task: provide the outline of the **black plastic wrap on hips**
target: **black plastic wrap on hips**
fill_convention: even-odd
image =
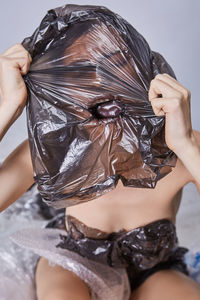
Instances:
[[[173,223],[167,219],[161,219],[152,222],[144,226],[138,227],[127,232],[126,230],[122,229],[117,232],[112,232],[105,238],[99,239],[87,237],[76,229],[66,235],[60,234],[60,241],[56,246],[56,247],[69,250],[77,253],[84,257],[105,264],[107,264],[112,267],[130,267],[135,274],[142,271],[152,268],[160,263],[171,262],[181,262],[184,255],[188,250],[187,248],[178,246],[178,240],[175,227]],[[75,238],[78,232],[80,234],[78,238]]]
[[[118,15],[102,6],[90,6],[66,5],[48,11],[38,27],[31,36],[24,39],[21,44],[31,53],[32,61],[29,71],[24,77],[28,92],[28,99],[26,109],[29,140],[34,171],[34,178],[44,202],[57,209],[66,207],[94,199],[115,188],[120,178],[124,186],[142,188],[155,188],[157,181],[171,172],[176,163],[177,157],[166,145],[164,128],[165,122],[165,116],[156,116],[148,99],[148,92],[151,80],[159,73],[167,73],[176,79],[172,69],[161,54],[151,50],[146,40],[126,21]]]

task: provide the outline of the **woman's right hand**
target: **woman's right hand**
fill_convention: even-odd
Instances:
[[[27,91],[25,83],[22,77],[24,75],[28,72],[32,60],[31,56],[27,50],[19,42],[8,49],[0,55],[0,87],[1,105],[4,106],[4,105],[10,108],[18,108],[22,110],[26,104],[27,96]]]

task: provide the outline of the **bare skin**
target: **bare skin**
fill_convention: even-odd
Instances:
[[[168,130],[166,133],[166,138],[171,148],[175,147],[173,150],[180,154],[175,167],[170,173],[159,181],[154,189],[141,189],[126,187],[119,181],[116,189],[94,200],[68,208],[67,213],[76,217],[89,226],[109,232],[113,231],[117,231],[122,228],[129,230],[161,218],[168,218],[175,224],[177,212],[180,204],[182,188],[189,182],[194,182],[200,192],[199,174],[197,168],[199,160],[199,155],[198,148],[195,143],[194,148],[190,146],[188,132],[191,136],[191,130],[187,114],[186,119],[182,118],[184,126],[175,126],[173,127],[180,128],[185,132],[175,132],[180,135],[174,138],[170,131],[170,126],[172,122],[168,124]],[[26,74],[31,60],[29,56],[21,46],[18,44],[6,51],[0,61],[0,92],[3,100],[0,104],[0,139],[19,115],[25,105],[26,95],[25,87],[21,80],[20,74]],[[38,300],[56,300],[77,299],[86,300],[90,299],[89,289],[86,283],[73,273],[59,266],[51,267],[46,259],[42,257],[38,263],[35,278]],[[34,182],[32,165],[28,140],[26,140],[17,147],[7,158],[0,167],[0,187],[2,192],[0,196],[0,211],[4,210],[21,196]],[[200,300],[200,286],[193,280],[180,272],[171,270],[157,272],[151,276],[136,290],[131,295],[130,300],[155,300],[159,299],[168,300],[174,299],[181,300],[186,297],[191,300]],[[200,132],[192,131],[192,132],[200,147]],[[183,155],[180,149],[184,149],[182,140],[188,147],[187,155]],[[172,142],[179,140],[178,146]],[[159,100],[160,108],[163,100]],[[172,121],[177,121],[181,119],[182,114],[180,118]],[[161,113],[157,105],[158,112]],[[9,186],[4,183],[9,182]],[[7,80],[12,77],[13,80]],[[184,127],[186,123],[188,128]],[[194,164],[191,159],[193,157]]]
[[[176,215],[181,201],[182,189],[187,183],[192,182],[192,177],[179,158],[175,167],[172,172],[158,182],[155,189],[141,189],[126,187],[119,181],[116,189],[92,201],[66,208],[66,213],[74,216],[87,225],[91,227],[100,229],[107,232],[117,231],[122,228],[129,230],[149,223],[155,220],[163,218],[167,218],[175,224],[176,220]],[[165,294],[163,300],[176,299],[176,300],[183,299],[184,295],[188,295],[188,299],[200,300],[200,285],[190,278],[180,272],[172,270],[164,270],[151,275],[144,283],[131,294],[130,300],[159,300],[165,290]],[[36,274],[36,281],[38,289],[38,295],[44,294],[48,293],[48,284],[45,276],[44,281],[43,273],[39,270]],[[73,278],[73,274],[59,267],[55,270],[66,278],[65,284],[69,279]],[[47,260],[42,258],[44,261],[39,265],[38,270],[43,269],[52,274],[52,267],[49,266]],[[80,289],[76,291],[78,295],[82,295],[82,299],[89,299],[89,291],[85,290],[80,282]],[[70,297],[70,299],[78,299],[77,295],[72,292],[65,286],[65,298]],[[74,278],[74,283],[77,283],[78,278]],[[55,284],[53,290],[56,294]],[[46,298],[38,297],[39,300]],[[60,299],[65,299],[63,295]],[[56,297],[51,299],[57,299]]]
[[[158,182],[155,188],[151,190],[145,189],[132,189],[128,187],[124,187],[120,182],[116,189],[103,196],[89,202],[75,206],[68,208],[68,212],[78,218],[89,226],[95,227],[105,231],[111,231],[125,228],[129,230],[160,218],[166,217],[175,222],[176,215],[181,199],[181,190],[184,185],[192,181],[192,176],[178,158],[176,166],[172,172]],[[86,284],[73,273],[59,266],[51,267],[45,258],[41,258],[37,266],[36,281],[38,300],[52,299],[65,299],[68,297],[71,299],[89,299],[89,290]],[[0,184],[5,192],[4,197],[18,197],[18,188],[20,187],[26,190],[33,182],[33,172],[28,141],[26,140],[11,154],[3,164],[4,172],[0,173]],[[147,283],[155,278],[155,282],[152,286],[158,286],[159,279],[163,282],[168,283],[170,287],[173,282],[180,282],[179,286],[186,288],[198,296],[199,290],[199,285],[185,275],[179,272],[175,272],[171,271],[161,271],[149,277],[132,295],[137,294],[137,298],[131,299],[141,299],[143,294],[147,293],[147,289],[153,291]],[[11,183],[9,188],[6,192],[5,183],[3,188],[2,177],[6,181]],[[179,296],[180,288],[177,291],[177,299],[181,299]],[[120,196],[123,198],[123,205],[121,205]],[[12,178],[11,174],[11,170],[15,170]],[[103,210],[105,214],[98,214]],[[115,210],[113,213],[113,205],[115,205]],[[157,292],[160,296],[162,290]],[[170,280],[164,280],[162,276]],[[21,159],[26,156],[26,160]],[[173,295],[168,294],[175,297],[175,291]],[[26,182],[23,180],[27,178]],[[165,299],[171,299],[170,297]]]
[[[117,187],[112,191],[94,200],[74,206],[69,207],[66,209],[66,213],[74,216],[89,226],[97,228],[107,232],[117,231],[122,228],[129,230],[149,223],[155,220],[163,218],[168,218],[175,224],[176,214],[180,203],[181,195],[181,189],[189,180],[190,176],[181,161],[178,158],[176,166],[170,173],[159,181],[154,189],[142,188],[137,188],[125,187],[119,180]]]

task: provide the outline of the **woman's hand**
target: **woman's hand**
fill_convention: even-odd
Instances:
[[[25,75],[28,71],[32,59],[30,55],[21,44],[15,44],[15,45],[6,50],[0,57],[0,94],[1,98],[0,107],[0,141],[13,123],[21,114],[26,103],[27,97],[27,91],[25,83],[21,75]]]
[[[26,103],[27,97],[27,91],[25,83],[22,77],[24,75],[28,72],[30,64],[32,59],[28,51],[19,43],[11,47],[6,50],[5,52],[0,55],[0,87],[1,105],[5,105],[9,108],[15,107],[19,107],[23,110]]]
[[[160,116],[165,116],[165,141],[167,145],[173,152],[178,153],[183,150],[185,146],[191,140],[192,136],[191,112],[190,107],[190,99],[191,95],[190,91],[169,75],[165,73],[163,74],[159,74],[151,81],[148,95],[155,115]],[[161,93],[162,98],[158,98]]]

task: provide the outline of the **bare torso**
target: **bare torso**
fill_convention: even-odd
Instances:
[[[88,226],[108,232],[117,231],[123,228],[129,230],[142,226],[159,219],[166,218],[170,220],[175,224],[176,220],[176,215],[180,204],[183,186],[188,183],[188,172],[181,161],[178,158],[176,165],[169,174],[157,182],[155,189],[125,187],[120,180],[119,180],[116,188],[108,193],[93,200],[84,203],[69,207],[66,209],[66,213],[75,217]]]

